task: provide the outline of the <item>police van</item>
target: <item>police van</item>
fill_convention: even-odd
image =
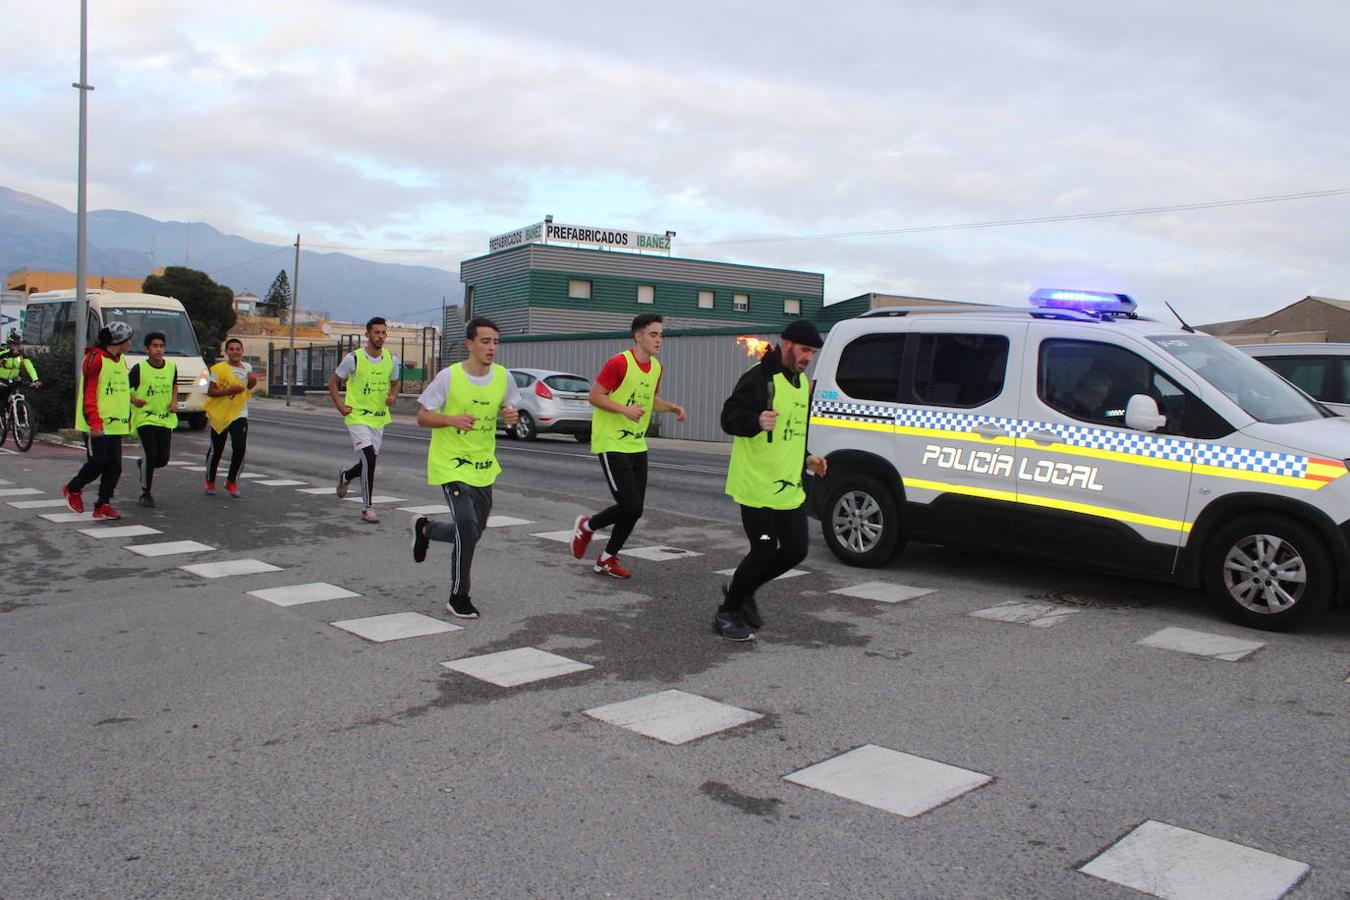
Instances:
[[[829,458],[829,473],[814,499],[827,545],[840,560],[859,567],[884,565],[910,540],[1023,553],[1054,562],[1205,587],[1236,619],[1258,628],[1283,628],[1350,594],[1350,419],[1340,418],[1249,356],[1211,336],[1138,316],[1129,296],[1082,291],[1039,290],[1028,308],[984,307],[878,310],[833,326],[817,358],[809,452]]]

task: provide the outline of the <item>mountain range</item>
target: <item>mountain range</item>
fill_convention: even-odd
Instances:
[[[293,278],[294,246],[261,243],[221,232],[206,223],[162,221],[124,210],[98,210],[87,213],[87,273],[115,277],[143,277],[159,266],[183,265],[206,272],[219,284],[263,296],[280,270]],[[432,267],[373,262],[342,253],[305,251],[302,240],[299,307],[308,310],[322,310],[338,320],[361,321],[376,313],[403,322],[438,322],[442,303],[459,305],[463,290],[456,273]],[[73,272],[75,268],[76,215],[71,211],[35,196],[0,186],[0,271],[7,274],[25,268],[37,271]]]

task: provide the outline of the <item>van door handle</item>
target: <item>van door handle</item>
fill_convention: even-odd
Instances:
[[[1062,442],[1061,436],[1054,432],[1043,429],[1039,429],[1028,432],[1025,436],[1036,443],[1047,445]]]
[[[990,423],[981,423],[972,429],[976,434],[989,439],[1008,436],[1008,430],[996,424]]]

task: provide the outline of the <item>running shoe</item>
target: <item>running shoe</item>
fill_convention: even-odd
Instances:
[[[594,573],[602,574],[621,579],[626,579],[631,577],[631,573],[620,564],[618,555],[614,555],[604,559],[598,559],[593,569]]]
[[[479,618],[479,613],[467,595],[463,596],[457,596],[453,595],[448,599],[446,607],[448,612],[457,617],[470,619]]]
[[[761,630],[764,624],[753,595],[743,601],[738,610],[741,618],[748,627],[755,631]],[[729,585],[723,585],[721,589],[724,599],[723,607],[729,592]]]
[[[379,518],[374,509],[369,507],[362,509],[361,517],[365,522],[374,524],[379,522]]]
[[[346,479],[346,471],[340,469],[338,475],[336,490],[336,496],[339,498],[345,498],[349,491],[350,482]]]
[[[412,553],[414,562],[419,563],[425,561],[429,543],[427,532],[429,521],[428,517],[419,515],[413,519],[412,526],[413,537],[412,542]]]
[[[81,491],[71,491],[68,484],[62,485],[62,493],[70,509],[77,513],[84,513],[84,506]]]
[[[753,632],[736,611],[717,610],[712,623],[712,629],[716,633],[731,641],[746,641],[753,640],[755,636]]]
[[[227,481],[225,487],[226,490],[230,497],[235,498],[240,498],[242,495],[236,483],[231,481]]]
[[[204,482],[204,490],[206,495],[216,496],[216,486],[214,481],[208,480]]]
[[[152,496],[149,492],[142,492],[138,500],[138,504],[143,507],[151,508],[155,508],[157,505]]]
[[[108,503],[97,504],[91,516],[95,519],[102,519],[117,520],[122,518],[121,514]]]
[[[593,537],[594,533],[589,527],[589,516],[582,515],[577,517],[575,521],[571,539],[571,551],[575,559],[583,558]]]

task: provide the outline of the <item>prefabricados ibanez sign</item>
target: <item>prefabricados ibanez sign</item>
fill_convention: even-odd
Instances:
[[[578,244],[643,252],[670,253],[672,240],[670,234],[658,234],[619,229],[612,229],[545,222],[531,225],[491,237],[489,241],[489,252],[496,252],[529,243],[560,244]]]

